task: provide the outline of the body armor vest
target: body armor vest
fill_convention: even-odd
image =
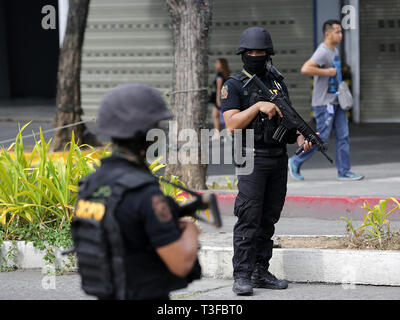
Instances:
[[[286,143],[294,143],[297,138],[296,131],[288,135],[289,139],[284,143],[280,143],[272,138],[279,125],[280,119],[278,115],[276,115],[270,120],[267,115],[260,111],[255,118],[249,124],[248,128],[254,130],[254,142],[263,142],[270,148],[277,148],[286,149]],[[273,65],[268,65],[266,75],[273,86],[271,86],[270,90],[281,90],[285,96],[288,94],[283,89],[284,86],[283,81],[283,77],[277,69]],[[262,101],[261,94],[253,85],[244,90],[244,95],[249,97],[249,106],[254,105],[257,101]],[[243,71],[232,75],[231,77],[239,81],[244,85],[249,78]]]
[[[142,253],[126,255],[119,225],[115,217],[115,212],[125,193],[129,191],[141,188],[149,184],[158,184],[158,180],[147,171],[132,166],[128,168],[116,168],[105,173],[97,172],[81,180],[75,216],[71,225],[71,230],[78,262],[78,266],[82,281],[82,288],[86,293],[102,299],[153,299],[167,296],[170,291],[186,287],[189,281],[200,278],[201,270],[197,261],[197,273],[188,278],[179,278],[171,273],[153,248],[148,248]]]

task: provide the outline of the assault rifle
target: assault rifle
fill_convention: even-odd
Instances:
[[[277,93],[271,93],[262,81],[254,74],[244,85],[243,89],[251,84],[255,85],[258,90],[258,93],[263,101],[268,101],[274,103],[281,111],[284,117],[280,119],[280,123],[272,138],[282,143],[289,130],[296,129],[304,136],[306,140],[312,143],[317,149],[320,152],[333,164],[333,160],[327,155],[327,146],[316,133],[302,118],[291,105],[290,101],[283,94],[278,91],[274,91]],[[304,144],[296,150],[296,155],[300,154],[304,149]]]
[[[216,197],[214,193],[208,193],[200,194],[180,185],[171,182],[161,177],[161,180],[189,194],[193,196],[192,199],[179,205],[179,211],[178,213],[179,217],[190,216],[198,220],[214,226],[219,229],[222,225],[222,222],[218,205]],[[210,220],[207,219],[198,214],[200,210],[205,210],[208,209],[210,216]]]
[[[189,194],[194,198],[182,204],[175,204],[179,207],[178,214],[178,218],[188,216],[190,216],[198,220],[214,226],[219,229],[222,225],[222,221],[216,197],[214,193],[208,193],[200,194],[180,185],[171,182],[161,178],[161,180]],[[199,214],[199,210],[207,210],[210,214],[210,219],[205,218]],[[76,251],[75,247],[66,250],[62,252],[62,255],[67,255]],[[175,201],[171,198],[166,198],[171,201]]]

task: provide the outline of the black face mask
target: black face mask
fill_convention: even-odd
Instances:
[[[244,63],[244,69],[250,73],[253,74],[257,74],[257,75],[264,72],[265,70],[266,63],[268,59],[268,55],[262,56],[251,56],[244,54],[242,56],[242,60]]]

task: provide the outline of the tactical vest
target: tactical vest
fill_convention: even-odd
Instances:
[[[270,120],[266,114],[259,112],[255,118],[250,123],[247,128],[254,130],[254,142],[263,142],[270,148],[271,156],[273,155],[273,149],[281,149],[286,154],[286,143],[294,143],[297,136],[295,134],[290,134],[289,140],[284,143],[280,143],[272,138],[279,125],[280,119],[278,115],[275,116]],[[274,85],[270,90],[280,90],[283,94],[287,96],[287,92],[282,88],[286,87],[283,82],[283,75],[272,65],[268,65],[266,75]],[[249,106],[251,106],[257,102],[262,100],[258,91],[253,85],[245,89],[244,95],[249,97]],[[251,75],[244,70],[234,74],[231,77],[239,81],[244,85]],[[282,152],[278,152],[277,155],[282,155]]]
[[[259,112],[255,118],[250,123],[247,128],[254,130],[254,139],[255,143],[259,142],[263,142],[270,148],[285,148],[285,145],[275,141],[272,137],[279,125],[277,115],[270,120],[266,114]],[[244,95],[248,96],[249,102],[249,106],[251,106],[260,100],[260,94],[254,86],[250,86],[244,90]],[[267,77],[272,81],[276,81],[281,88],[283,87],[280,83],[283,78],[282,76],[278,77],[279,71],[275,69],[272,65],[268,67]],[[251,75],[247,74],[243,69],[242,71],[234,74],[230,77],[239,81],[244,85]]]
[[[71,230],[78,262],[78,267],[82,280],[82,289],[88,294],[96,296],[101,299],[154,299],[167,296],[170,291],[186,287],[191,280],[200,278],[201,270],[197,261],[197,273],[188,278],[180,278],[171,273],[153,248],[148,248],[142,253],[127,255],[124,249],[124,245],[119,224],[115,217],[116,210],[124,195],[127,191],[136,190],[150,184],[158,184],[157,179],[148,172],[138,168],[131,167],[127,168],[116,168],[105,173],[100,179],[93,183],[96,173],[98,178],[99,171],[81,180],[75,216],[71,224]]]

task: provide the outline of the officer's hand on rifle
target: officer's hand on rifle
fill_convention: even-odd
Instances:
[[[266,115],[267,113],[270,120],[278,113],[280,117],[283,117],[283,115],[279,108],[274,104],[270,102],[262,101],[257,102],[257,103],[259,107],[259,111],[265,113]]]
[[[300,146],[304,144],[304,150],[301,152],[304,152],[312,149],[313,147],[312,143],[306,140],[304,136],[300,134],[297,139],[297,143],[299,147]],[[320,135],[318,131],[316,134],[319,135]]]

